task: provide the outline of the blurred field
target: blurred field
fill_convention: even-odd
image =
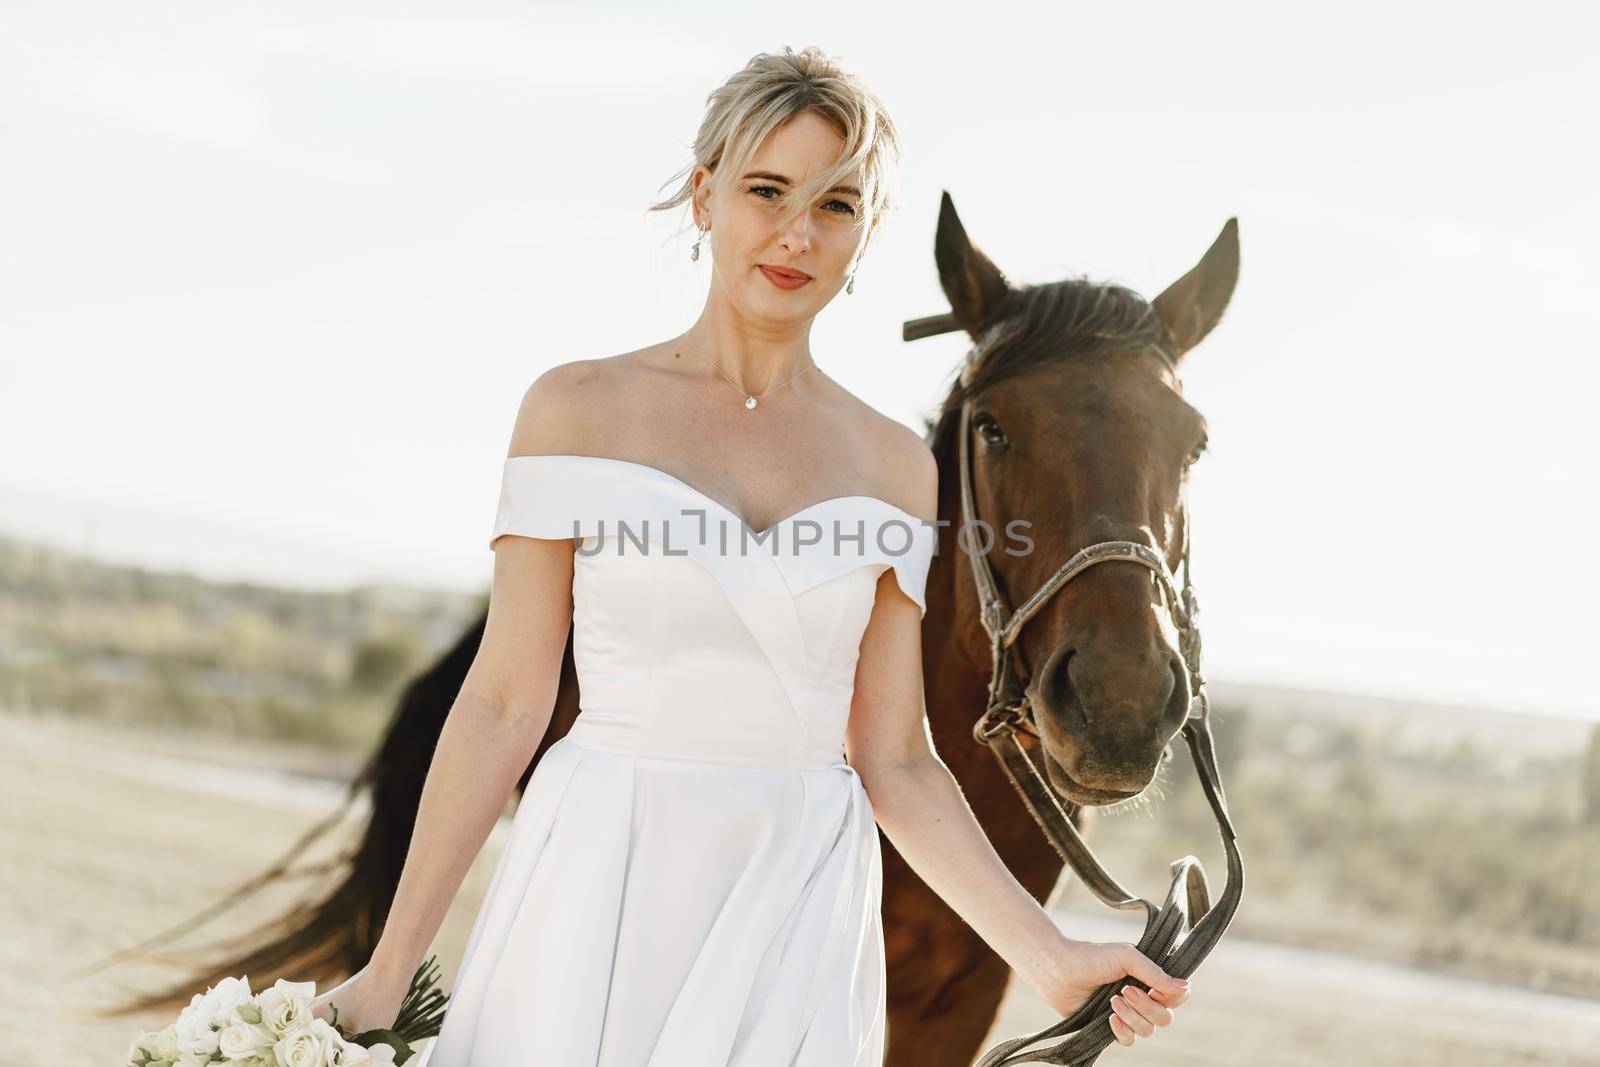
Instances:
[[[252,744],[247,748],[94,724],[0,716],[0,746],[7,760],[0,806],[0,849],[25,861],[4,866],[0,892],[6,923],[0,954],[0,1027],[27,1040],[0,1046],[2,1067],[49,1063],[74,1067],[117,1063],[134,1031],[168,1021],[154,1018],[101,1022],[79,1016],[75,1007],[172,973],[153,966],[124,966],[74,982],[66,976],[91,959],[188,917],[279,855],[300,830],[334,807],[340,794],[335,779],[301,774],[308,766],[327,776],[350,768],[315,751]],[[1600,1064],[1600,1002],[1504,987],[1336,953],[1269,944],[1243,936],[1242,922],[1196,975],[1196,991],[1174,1027],[1131,1049],[1108,1048],[1102,1063],[1182,1064],[1551,1065]],[[436,946],[447,982],[452,976],[499,849],[504,822],[474,866]],[[1058,913],[1073,937],[1134,940],[1137,920],[1090,907],[1081,892],[1068,888]],[[1052,1021],[1047,1008],[1026,988],[1012,987],[992,1039],[1038,1029]],[[1128,858],[1112,838],[1135,824],[1110,820],[1103,835],[1109,857]],[[1266,891],[1253,887],[1247,908],[1266,908]],[[1150,896],[1166,888],[1160,873],[1140,889]]]
[[[0,535],[0,708],[136,726],[173,727],[242,740],[300,741],[350,753],[365,747],[387,719],[389,702],[409,675],[459,636],[463,623],[486,606],[479,598],[458,593],[393,587],[359,587],[332,592],[273,587],[249,582],[215,582],[186,573],[110,564]]]

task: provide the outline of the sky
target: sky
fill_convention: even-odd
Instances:
[[[902,343],[901,321],[947,310],[931,255],[940,194],[949,191],[972,239],[1018,284],[1086,274],[1154,295],[1194,264],[1229,216],[1240,218],[1242,277],[1226,318],[1184,364],[1185,394],[1208,418],[1211,448],[1191,479],[1195,569],[1210,677],[1600,717],[1589,665],[1600,631],[1585,559],[1597,524],[1595,398],[1600,379],[1600,140],[1592,136],[1600,83],[1590,52],[1600,26],[1594,5],[1169,3],[694,5],[183,3],[132,6],[5,0],[0,23],[0,530],[108,559],[317,587],[372,580],[485,591],[501,465],[521,393],[548,366],[631,350],[676,335],[700,313],[711,264],[690,262],[684,215],[645,211],[684,163],[708,92],[757,52],[819,44],[882,96],[907,146],[899,208],[879,225],[850,297],[841,294],[816,320],[811,347],[819,366],[880,410],[913,426],[936,404],[966,347],[959,335]]]

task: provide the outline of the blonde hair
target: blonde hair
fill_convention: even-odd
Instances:
[[[707,106],[693,145],[693,160],[663,185],[678,181],[680,186],[672,196],[649,206],[649,211],[666,210],[692,199],[694,171],[704,165],[716,181],[719,172],[739,176],[769,134],[803,112],[814,112],[840,134],[844,142],[837,164],[795,191],[779,223],[784,226],[837,184],[847,184],[861,171],[863,211],[856,223],[859,227],[891,208],[891,180],[897,177],[901,148],[897,130],[879,98],[860,80],[814,45],[795,52],[786,46],[776,53],[760,53],[708,95]]]

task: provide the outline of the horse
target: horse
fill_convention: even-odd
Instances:
[[[1181,503],[1188,470],[1205,449],[1205,419],[1183,399],[1178,364],[1218,323],[1233,293],[1240,261],[1236,219],[1230,219],[1198,263],[1151,302],[1127,288],[1082,277],[1015,287],[969,238],[947,191],[942,198],[933,251],[952,322],[978,345],[923,432],[940,469],[939,542],[927,581],[923,660],[927,718],[934,743],[1006,866],[1041,904],[1052,901],[1063,868],[986,747],[973,742],[972,725],[984,708],[993,659],[964,545],[958,475],[960,410],[972,398],[972,477],[977,513],[1008,530],[1019,517],[1035,532],[1028,551],[991,550],[990,561],[1001,592],[1015,605],[1082,546],[1115,538],[1147,544],[1176,566],[1187,542]],[[1100,566],[1087,571],[1040,610],[1017,642],[1020,660],[1037,665],[1028,678],[1048,780],[1081,831],[1089,832],[1096,807],[1127,802],[1150,786],[1187,712],[1193,687],[1155,583],[1146,568]],[[386,734],[351,783],[343,806],[296,841],[280,863],[239,887],[203,915],[215,916],[271,883],[297,876],[292,859],[333,831],[365,793],[372,807],[359,841],[319,872],[334,883],[281,916],[223,943],[221,958],[184,980],[126,1002],[110,1014],[178,1010],[195,992],[231,974],[286,975],[300,981],[337,982],[368,962],[401,874],[428,765],[450,708],[483,636],[485,609],[445,654],[405,686]],[[1009,968],[882,840],[889,1063],[967,1067],[977,1054],[1005,993]],[[515,791],[519,797],[547,747],[565,735],[580,711],[570,634],[550,723]],[[184,932],[193,919],[109,958],[111,963]]]
[[[1238,280],[1238,220],[1230,218],[1196,265],[1150,302],[1125,287],[1078,278],[1017,288],[970,239],[946,193],[936,234],[935,260],[954,323],[974,340],[966,371],[946,395],[926,434],[940,471],[940,540],[929,576],[923,650],[929,733],[998,853],[1019,882],[1042,904],[1055,900],[1063,866],[986,746],[974,742],[973,725],[985,708],[994,665],[991,641],[980,621],[980,596],[966,553],[980,548],[963,531],[960,452],[963,406],[972,401],[968,430],[974,512],[996,531],[1023,519],[1028,546],[1018,550],[997,534],[987,552],[999,594],[1015,608],[1081,549],[1105,541],[1131,541],[1154,548],[1176,572],[1188,546],[1183,497],[1189,470],[1206,449],[1205,418],[1181,396],[1180,361],[1220,322]],[[1095,566],[1060,587],[1018,633],[1017,658],[1034,666],[1026,680],[1046,776],[1079,830],[1088,833],[1098,808],[1128,803],[1148,789],[1185,719],[1195,690],[1159,585],[1145,566]],[[1010,969],[885,843],[883,911],[889,984],[888,1062],[967,1067],[979,1051],[1004,995]]]

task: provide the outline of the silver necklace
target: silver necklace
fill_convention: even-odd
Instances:
[[[748,410],[754,410],[758,405],[758,400],[786,386],[808,371],[814,363],[808,361],[806,366],[784,381],[759,394],[751,394],[731,378],[722,368],[717,360],[713,357],[710,361],[715,370],[744,397],[744,407]],[[687,340],[686,334],[683,340]]]

